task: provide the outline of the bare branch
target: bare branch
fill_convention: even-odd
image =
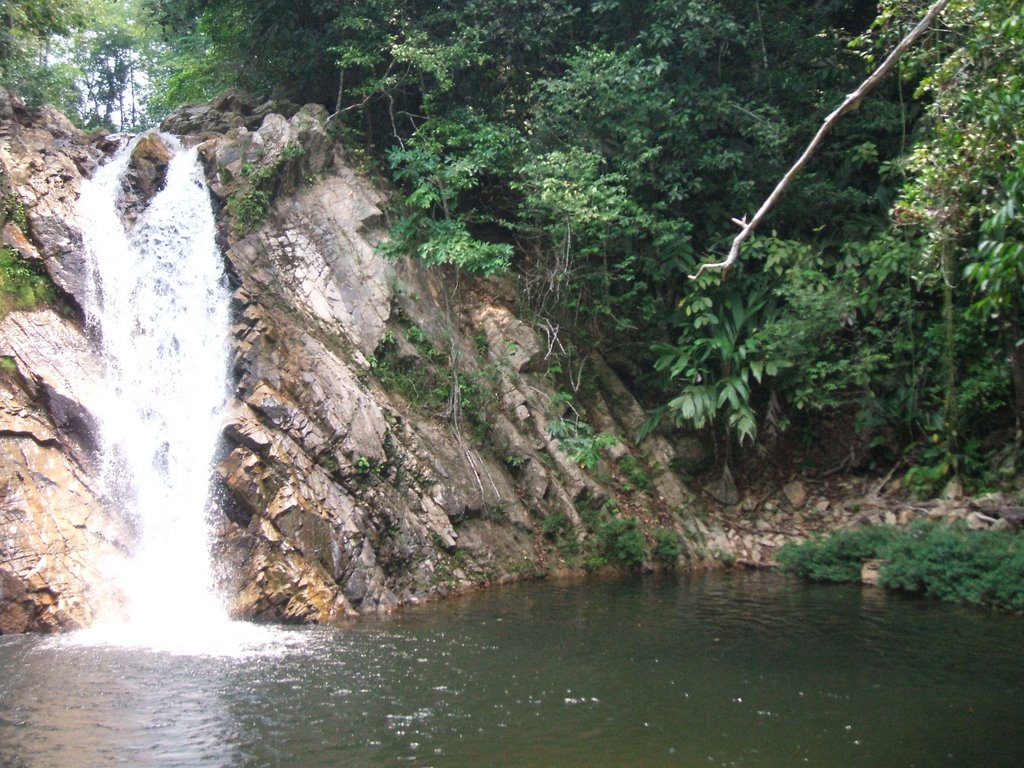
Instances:
[[[880,83],[894,67],[902,56],[926,31],[948,4],[950,0],[938,0],[921,20],[899,43],[888,56],[856,90],[846,96],[842,104],[828,116],[804,152],[785,175],[749,222],[745,218],[732,221],[742,228],[733,241],[727,257],[719,262],[702,264],[694,275],[689,275],[690,279],[697,279],[704,270],[728,268],[737,260],[742,243],[750,237],[766,215],[774,206],[788,185],[818,149],[831,129],[848,112],[859,105],[860,101]]]

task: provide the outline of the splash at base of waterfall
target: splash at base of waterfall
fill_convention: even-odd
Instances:
[[[227,658],[263,657],[284,655],[304,646],[306,635],[292,627],[254,624],[222,617],[213,623],[190,622],[173,625],[166,623],[154,625],[135,620],[121,622],[99,623],[54,639],[54,643],[65,646],[127,648],[172,655],[205,656]]]

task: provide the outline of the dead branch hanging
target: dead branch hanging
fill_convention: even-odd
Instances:
[[[820,147],[828,133],[841,118],[852,109],[885,78],[905,52],[923,35],[951,0],[938,0],[921,20],[899,43],[888,56],[856,90],[846,96],[842,104],[828,116],[804,152],[785,175],[749,222],[745,218],[731,220],[741,228],[741,232],[734,239],[727,257],[722,261],[702,264],[695,274],[689,275],[689,279],[696,279],[707,269],[727,269],[737,260],[742,243],[748,239],[767,214],[774,206],[788,185]]]

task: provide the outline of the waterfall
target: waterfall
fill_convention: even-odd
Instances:
[[[215,589],[210,550],[210,522],[216,511],[210,496],[210,484],[228,390],[229,295],[208,190],[194,150],[185,150],[172,136],[160,137],[173,152],[163,186],[128,232],[118,212],[118,202],[134,142],[126,147],[82,186],[79,212],[91,275],[91,293],[85,307],[88,325],[98,339],[105,368],[106,393],[99,417],[102,452],[102,489],[107,502],[129,522],[135,545],[114,587],[121,596],[118,607],[100,618],[134,643],[145,637],[163,642],[182,631],[210,633],[213,627],[228,623],[226,610]]]

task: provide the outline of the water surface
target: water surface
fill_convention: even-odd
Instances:
[[[79,645],[66,639],[0,638],[0,766],[75,768],[106,766],[489,766],[767,766],[1019,768],[1024,762],[1024,668],[1019,662],[1024,625],[1020,619],[850,587],[804,585],[776,575],[736,573],[579,584],[528,583],[336,629],[281,629],[263,646],[216,657]]]

